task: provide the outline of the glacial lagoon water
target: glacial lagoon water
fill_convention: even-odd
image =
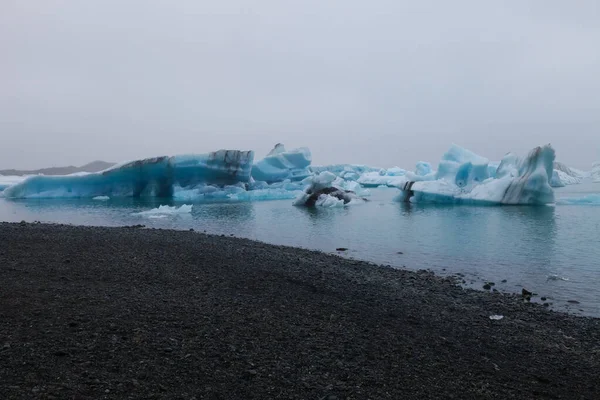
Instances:
[[[159,216],[135,214],[163,205],[178,206],[186,204],[161,200],[112,199],[107,201],[74,199],[9,200],[0,198],[0,220],[16,222],[24,220],[84,225],[115,226],[143,224],[149,227],[204,231],[215,234],[235,235],[275,244],[287,245],[336,253],[336,247],[349,248],[340,255],[396,267],[414,269],[429,269],[440,275],[464,275],[465,285],[480,289],[485,282],[494,282],[496,290],[519,293],[523,287],[538,294],[536,301],[545,296],[553,309],[600,317],[600,205],[576,205],[562,204],[560,199],[581,197],[600,193],[600,183],[566,186],[556,190],[557,204],[549,206],[517,206],[493,207],[416,205],[393,202],[398,190],[389,188],[373,189],[369,202],[343,208],[323,209],[310,209],[292,206],[292,200],[282,200],[230,203],[194,204],[192,212]]]

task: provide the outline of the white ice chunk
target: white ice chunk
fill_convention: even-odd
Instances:
[[[133,213],[133,215],[152,218],[158,216],[164,216],[180,214],[188,214],[192,212],[192,205],[185,204],[178,207],[174,206],[162,205],[157,208],[149,210],[136,213]]]
[[[345,181],[328,170],[319,174],[315,175],[304,181],[307,185],[305,189],[296,199],[293,204],[297,206],[337,207],[352,204],[354,204],[365,201],[360,197],[355,192],[344,188],[348,186],[352,186],[362,191],[362,187],[358,183]]]
[[[110,197],[108,196],[95,196],[97,197],[93,197],[92,200],[101,201],[106,201],[110,200]]]
[[[318,197],[318,198],[315,205],[318,207],[331,208],[345,207],[343,206],[345,205],[344,200],[343,200],[327,194],[323,194]]]

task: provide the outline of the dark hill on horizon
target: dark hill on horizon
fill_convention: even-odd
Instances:
[[[0,170],[0,175],[9,176],[36,175],[38,174],[49,175],[64,175],[81,172],[96,172],[101,171],[115,165],[114,163],[97,160],[79,167],[72,166],[58,167],[53,167],[34,170],[16,170],[14,169]]]

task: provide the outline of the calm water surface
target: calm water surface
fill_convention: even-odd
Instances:
[[[600,205],[562,205],[538,207],[518,206],[496,207],[410,205],[397,203],[392,200],[397,193],[396,189],[374,189],[368,203],[340,209],[308,209],[291,206],[292,200],[285,200],[245,203],[195,204],[191,214],[178,214],[155,218],[133,214],[164,204],[177,205],[184,204],[153,200],[25,200],[15,201],[0,198],[0,220],[17,222],[21,220],[107,226],[142,224],[151,227],[204,230],[217,234],[231,234],[276,244],[281,244],[333,252],[339,247],[348,247],[347,256],[393,266],[414,269],[430,269],[439,274],[464,274],[466,284],[480,289],[485,281],[493,281],[497,290],[519,292],[522,287],[546,297],[554,308],[586,315],[600,316]],[[579,197],[600,192],[600,184],[583,184],[557,189],[557,197]]]

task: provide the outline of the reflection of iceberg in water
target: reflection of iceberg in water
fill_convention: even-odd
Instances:
[[[117,197],[142,197],[146,196],[171,197],[175,186],[190,187],[200,184],[229,185],[249,181],[254,153],[250,151],[221,150],[207,154],[149,158],[121,164],[97,173],[79,174],[60,176],[33,176],[4,190],[4,194],[6,198],[90,197],[104,196]]]
[[[510,153],[505,156],[495,172],[495,177],[490,177],[491,168],[488,160],[458,146],[454,146],[443,156],[434,180],[426,181],[408,181],[401,187],[402,193],[397,200],[404,201],[430,203],[475,204],[530,204],[535,205],[548,204],[554,202],[554,193],[549,184],[552,176],[552,168],[555,155],[554,151],[549,144],[532,150],[526,158],[520,158]]]

